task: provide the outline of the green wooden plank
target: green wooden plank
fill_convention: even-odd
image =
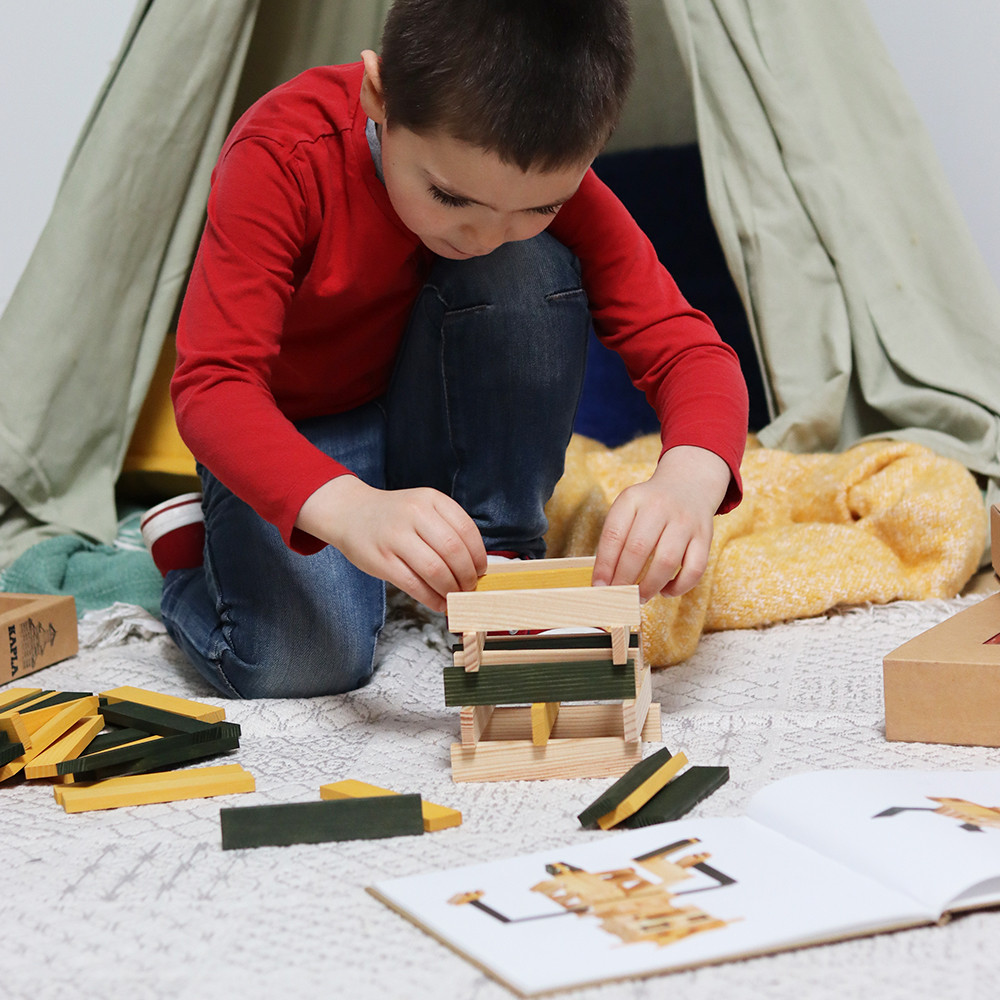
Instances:
[[[729,780],[729,768],[725,766],[710,767],[702,766],[693,766],[671,781],[635,813],[618,824],[614,829],[637,828],[678,819],[689,811],[697,804]]]
[[[24,754],[24,746],[19,742],[12,742],[8,741],[0,745],[0,767],[4,766]]]
[[[44,689],[34,694],[24,696],[3,706],[0,710],[0,714],[4,714],[18,709],[18,707],[37,698],[41,699],[43,695],[50,695],[56,693],[50,690]]]
[[[402,794],[389,796],[241,807],[227,807],[220,810],[223,850],[298,844],[311,844],[358,839],[373,839],[407,835],[421,835],[424,831],[420,794]]]
[[[92,697],[92,692],[56,692],[20,711],[22,715],[27,715],[35,711],[61,704]]]
[[[610,812],[641,785],[671,760],[672,755],[667,748],[662,748],[635,765],[613,784],[577,816],[583,828],[597,828],[599,818]]]
[[[140,729],[149,734],[167,736],[183,733],[203,732],[213,724],[167,710],[127,701],[110,703],[102,697],[100,711],[107,724],[125,727]]]
[[[634,660],[615,666],[609,658],[605,660],[574,662],[481,665],[478,671],[470,672],[459,666],[444,667],[445,704],[449,706],[529,704],[533,703],[612,700],[624,700],[636,697]]]
[[[147,738],[150,734],[144,730],[125,728],[100,733],[90,742],[78,757],[82,757],[118,747],[124,744]]]
[[[209,725],[205,730],[168,736],[154,742],[121,747],[63,762],[57,765],[57,774],[73,774],[77,781],[97,780],[118,775],[143,773],[153,770],[165,770],[177,764],[213,756],[239,747],[240,726],[229,721]]]

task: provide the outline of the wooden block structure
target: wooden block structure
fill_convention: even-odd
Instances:
[[[594,558],[513,561],[490,566],[475,591],[450,593],[447,604],[448,627],[462,638],[444,672],[445,704],[460,708],[461,741],[451,746],[452,777],[456,781],[525,780],[555,778],[620,776],[642,760],[643,742],[660,741],[660,706],[653,703],[650,668],[644,661],[641,638],[641,611],[638,586],[590,586]]]
[[[0,692],[0,783],[21,773],[26,780],[55,782],[55,799],[69,813],[253,791],[255,779],[238,764],[177,770],[180,764],[198,762],[239,747],[240,727],[224,719],[224,709],[136,688],[118,689],[100,696],[84,692],[60,692],[31,688],[9,688]]]
[[[4,651],[0,658],[0,685],[13,681],[74,655],[78,652],[78,639],[76,609],[73,597],[35,594],[3,593],[0,597],[0,629]]]
[[[1000,594],[994,594],[898,647],[883,658],[883,672],[886,736],[887,740],[1000,747]],[[1000,509],[994,504],[991,511],[993,569],[1000,575]]]

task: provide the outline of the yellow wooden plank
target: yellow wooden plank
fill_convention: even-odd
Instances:
[[[99,699],[94,695],[61,705],[62,710],[30,736],[30,746],[26,747],[24,754],[0,768],[0,783],[17,774],[74,725],[82,717],[96,713],[99,706]]]
[[[321,799],[329,800],[336,799],[392,796],[399,793],[355,779],[345,779],[341,781],[325,784],[320,787]],[[451,827],[459,826],[462,821],[462,813],[457,810],[422,800],[421,804],[423,824],[425,832],[432,832]]]
[[[610,829],[636,812],[644,805],[674,777],[688,761],[683,751],[675,754],[645,781],[635,789],[612,810],[597,819],[598,826],[602,829]]]
[[[585,625],[610,629],[619,626],[639,629],[641,623],[641,610],[638,586],[555,588],[540,593],[535,590],[521,590],[478,592],[452,592],[447,599],[448,626],[454,632],[547,628]]]
[[[480,577],[476,588],[476,592],[522,589],[541,589],[579,587],[590,587],[593,569],[592,565],[541,569],[531,568],[531,561],[525,561],[525,569],[520,572],[509,572],[494,573],[488,570],[485,576]]]
[[[99,693],[111,703],[127,701],[171,712],[210,723],[225,721],[225,708],[127,685]]]
[[[532,743],[536,746],[543,746],[547,744],[554,724],[558,716],[560,708],[560,702],[543,702],[530,705],[532,732]]]
[[[183,800],[249,792],[255,789],[254,777],[238,764],[175,771],[118,777],[92,783],[57,787],[54,794],[67,813],[72,813]]]
[[[66,733],[38,755],[34,760],[25,766],[25,777],[30,780],[46,777],[56,777],[58,764],[63,761],[76,758],[104,726],[103,716],[98,715],[84,717],[75,723]]]
[[[0,712],[6,710],[7,706],[23,698],[28,698],[34,695],[39,695],[43,689],[33,688],[10,688],[0,691]]]

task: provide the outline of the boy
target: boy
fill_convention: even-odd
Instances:
[[[165,576],[162,610],[168,630],[201,673],[224,694],[242,697],[305,696],[346,691],[367,682],[384,617],[386,580],[436,611],[449,591],[471,589],[492,554],[528,558],[544,555],[544,505],[561,473],[582,382],[590,322],[621,356],[661,419],[664,453],[652,478],[623,492],[609,512],[595,565],[595,584],[641,583],[641,596],[683,593],[705,570],[714,514],[737,504],[748,400],[737,361],[702,314],[688,306],[631,218],[588,168],[617,122],[633,68],[628,0],[396,0],[385,22],[381,58],[366,50],[359,65],[313,69],[266,95],[235,126],[216,165],[205,230],[181,313],[173,394],[179,429],[199,462],[204,497],[151,512],[145,524]]]

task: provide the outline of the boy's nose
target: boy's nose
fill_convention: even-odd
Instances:
[[[485,255],[490,253],[508,240],[508,228],[505,221],[499,221],[495,224],[477,226],[470,236],[469,242],[475,250],[471,251],[477,255]]]

